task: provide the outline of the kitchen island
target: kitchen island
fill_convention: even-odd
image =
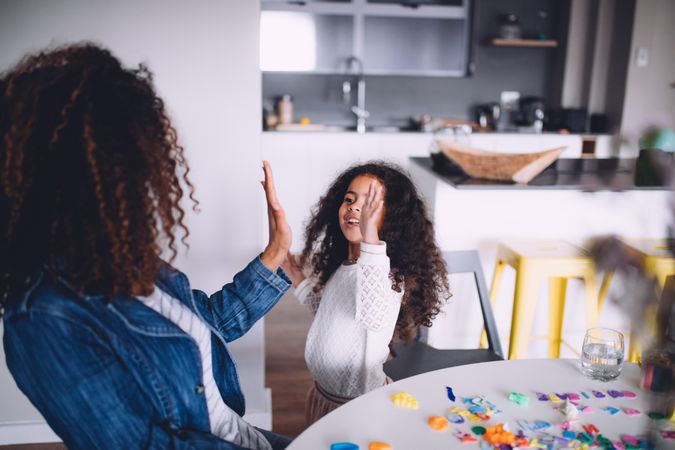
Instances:
[[[562,239],[581,246],[594,237],[611,234],[627,237],[665,237],[673,220],[669,204],[675,194],[666,186],[637,186],[633,181],[634,159],[561,159],[526,185],[476,179],[450,172],[440,173],[434,168],[431,157],[413,157],[409,166],[411,175],[425,198],[435,225],[437,242],[442,250],[479,249],[488,284],[493,274],[497,245],[499,241]],[[452,281],[454,297],[434,323],[428,334],[429,343],[438,347],[475,346],[481,323],[480,312],[471,287],[460,277]],[[579,350],[585,327],[582,282],[574,280],[569,283],[563,337]],[[514,275],[512,269],[506,269],[495,312],[503,348],[507,348],[513,299]],[[608,302],[601,315],[600,324],[627,331],[629,327],[626,319],[615,304]],[[547,330],[547,302],[543,301],[547,284],[542,280],[542,298],[536,311],[533,335],[545,335]],[[546,342],[533,341],[529,348],[529,357],[546,357]],[[620,289],[621,280],[615,280],[612,289]],[[576,356],[563,347],[562,356]]]

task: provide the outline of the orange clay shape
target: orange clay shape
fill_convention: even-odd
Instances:
[[[482,438],[492,445],[508,444],[512,444],[515,442],[515,438],[514,434],[503,429],[503,424],[499,424],[492,427],[487,428]]]
[[[397,406],[405,408],[414,409],[418,409],[419,405],[418,401],[415,397],[408,393],[404,392],[399,392],[392,395],[391,398],[392,402]]]
[[[392,446],[390,444],[383,442],[374,441],[369,443],[369,445],[368,449],[371,450],[392,450]]]
[[[445,417],[441,416],[432,416],[428,418],[428,423],[431,428],[437,431],[443,431],[449,428],[449,424],[448,420]]]

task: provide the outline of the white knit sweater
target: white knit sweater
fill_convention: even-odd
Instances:
[[[394,291],[389,275],[390,263],[386,253],[386,245],[383,241],[380,246],[361,243],[361,254],[356,264],[340,266],[325,285],[323,291],[317,294],[312,291],[317,280],[308,277],[296,288],[295,293],[300,302],[308,306],[315,316],[308,334],[305,350],[306,363],[316,382],[327,392],[342,397],[353,398],[383,385],[386,377],[382,367],[389,354],[388,345],[393,335],[403,293]]]

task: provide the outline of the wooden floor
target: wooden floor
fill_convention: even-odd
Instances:
[[[306,367],[304,359],[304,348],[307,335],[313,317],[307,308],[299,304],[292,294],[287,294],[265,317],[265,328],[266,384],[272,391],[273,431],[289,436],[295,437],[305,429],[304,408],[305,396],[313,381]]]

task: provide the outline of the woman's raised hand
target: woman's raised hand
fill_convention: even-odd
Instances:
[[[384,207],[384,200],[382,194],[382,185],[373,179],[370,183],[367,195],[361,209],[360,222],[360,229],[363,242],[376,245],[380,243],[378,229],[381,224]]]
[[[277,196],[271,167],[268,161],[263,161],[264,180],[261,183],[265,191],[267,204],[269,231],[269,240],[267,245],[261,256],[262,263],[272,271],[276,271],[282,264],[286,258],[290,248],[292,239],[292,234],[291,229],[286,220],[284,211],[278,200]]]

